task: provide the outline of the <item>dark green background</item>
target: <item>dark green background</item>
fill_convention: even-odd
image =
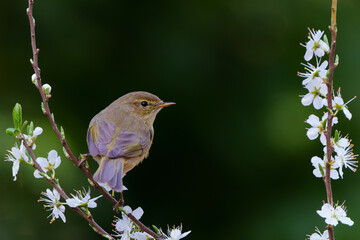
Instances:
[[[125,202],[134,208],[140,206],[146,211],[142,219],[146,225],[154,224],[162,228],[183,223],[184,231],[193,230],[186,239],[303,239],[318,226],[321,230],[326,224],[316,213],[326,196],[323,181],[312,176],[311,156],[322,154],[321,143],[307,139],[304,121],[314,111],[319,116],[323,113],[301,105],[299,95],[306,93],[296,73],[303,70],[301,64],[305,50],[298,43],[306,41],[308,27],[326,30],[330,22],[330,0],[311,0],[297,1],[275,0],[266,1],[218,0],[106,1],[78,0],[44,1],[36,0],[34,14],[37,25],[37,39],[43,83],[49,83],[53,88],[50,105],[58,124],[64,127],[69,144],[76,155],[88,152],[85,137],[88,123],[93,116],[124,93],[137,90],[149,91],[168,101],[176,101],[176,105],[161,111],[155,123],[155,138],[149,157],[125,177],[125,184],[130,190],[125,193]],[[31,56],[29,27],[26,13],[27,1],[0,1],[0,76],[1,80],[0,109],[0,152],[3,159],[16,140],[4,134],[6,128],[12,126],[11,111],[16,102],[22,103],[24,118],[44,128],[44,133],[38,138],[36,155],[45,157],[52,148],[62,153],[61,146],[41,112],[39,94],[31,82],[32,69],[29,63]],[[58,220],[49,226],[48,214],[37,201],[42,191],[50,187],[42,180],[32,178],[33,169],[21,164],[17,182],[12,182],[11,163],[0,161],[0,239],[19,239],[101,239],[88,226],[86,221],[67,208],[67,224]],[[340,56],[340,64],[336,71],[334,88],[341,86],[345,101],[359,94],[360,1],[355,0],[339,1],[337,52]],[[344,179],[333,182],[334,199],[341,202],[347,199],[348,215],[356,222],[353,228],[341,224],[334,230],[338,239],[360,239],[360,177],[346,169]],[[56,172],[67,193],[88,185],[85,176],[62,155],[62,165]],[[360,137],[360,105],[358,99],[349,106],[354,118],[350,122],[341,114],[337,128],[350,135],[355,145],[355,153],[359,153]],[[104,197],[97,201],[100,206],[93,211],[94,218],[107,230],[111,232],[113,216],[112,206]],[[96,164],[91,161],[91,169],[95,172]],[[98,196],[94,189],[91,196]]]

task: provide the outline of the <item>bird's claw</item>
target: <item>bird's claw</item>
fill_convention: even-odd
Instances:
[[[91,154],[87,153],[85,154],[81,154],[79,158],[78,157],[78,161],[77,166],[79,167],[87,160],[90,155]]]
[[[122,199],[121,199],[114,205],[113,210],[116,211],[118,214],[120,211],[118,207],[120,206],[121,207],[125,206],[124,205],[124,203]]]
[[[124,193],[120,192],[120,200],[114,205],[113,210],[117,212],[117,213],[121,212],[119,210],[119,207],[123,207],[124,205],[124,201],[123,194]]]

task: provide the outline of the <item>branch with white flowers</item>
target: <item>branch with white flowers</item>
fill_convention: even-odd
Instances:
[[[121,237],[121,239],[137,240],[158,239],[167,239],[178,240],[188,235],[191,232],[181,233],[182,227],[168,229],[168,235],[153,225],[154,232],[139,221],[143,211],[140,207],[132,212],[130,207],[126,206],[117,207],[116,211],[121,211],[122,218],[115,221],[115,234],[111,235],[102,229],[94,220],[88,208],[95,208],[97,205],[95,201],[102,195],[94,198],[90,198],[90,190],[75,191],[71,199],[60,186],[59,181],[55,176],[55,171],[60,165],[61,159],[55,150],[51,150],[48,154],[48,158],[40,157],[36,158],[34,152],[36,148],[35,142],[38,136],[42,133],[42,129],[39,127],[34,128],[33,121],[27,127],[27,135],[22,132],[28,121],[22,122],[22,110],[20,104],[16,104],[13,110],[13,115],[14,127],[5,130],[9,135],[14,136],[20,141],[20,148],[16,144],[8,153],[6,161],[11,161],[13,164],[12,171],[15,182],[21,162],[23,162],[35,168],[34,175],[35,178],[44,178],[53,186],[53,190],[48,189],[41,194],[45,197],[38,200],[45,202],[45,207],[52,211],[51,216],[51,222],[60,217],[65,222],[65,206],[69,207],[75,211],[89,222],[94,231],[108,239],[115,239],[115,237]],[[61,142],[65,156],[88,177],[90,185],[95,188],[113,204],[119,203],[108,191],[112,190],[105,185],[98,183],[94,180],[89,168],[87,161],[89,154],[81,154],[77,159],[70,149],[65,138],[65,133],[62,127],[58,128],[54,118],[54,114],[50,112],[49,101],[51,97],[51,86],[48,84],[42,84],[40,70],[38,63],[39,50],[36,46],[35,29],[35,21],[33,17],[33,10],[34,0],[28,0],[27,14],[29,19],[33,57],[30,61],[35,73],[31,77],[32,81],[37,88],[42,98],[41,108],[44,114],[48,119],[55,133]],[[61,196],[66,202],[60,202]]]
[[[299,76],[305,79],[302,82],[304,88],[308,90],[308,93],[302,96],[301,103],[305,106],[313,105],[316,110],[327,108],[321,119],[312,113],[306,121],[311,126],[307,131],[307,135],[310,140],[317,139],[320,135],[320,141],[323,146],[323,158],[315,156],[311,158],[311,162],[314,167],[313,173],[316,177],[324,179],[327,201],[317,213],[325,219],[326,229],[323,233],[316,227],[316,232],[309,236],[309,240],[322,239],[327,239],[334,240],[334,228],[339,221],[350,226],[354,223],[351,219],[347,217],[345,205],[339,205],[333,201],[333,194],[331,184],[331,179],[336,180],[344,177],[343,169],[348,168],[355,173],[357,166],[356,155],[353,154],[353,146],[348,136],[342,136],[338,130],[333,131],[333,126],[338,123],[338,113],[342,111],[347,119],[351,120],[352,116],[347,106],[355,97],[346,103],[344,102],[339,89],[335,95],[333,88],[333,83],[334,71],[339,62],[339,58],[335,53],[337,28],[336,23],[337,0],[333,0],[331,10],[331,42],[330,47],[326,36],[323,31],[311,29],[309,29],[309,41],[303,46],[307,49],[304,58],[307,62],[306,64],[301,64],[305,67],[306,73],[298,73]],[[329,61],[321,61],[326,53],[329,57]],[[309,63],[314,57],[316,65]]]
[[[60,217],[66,223],[66,218],[64,214],[65,210],[65,205],[67,205],[85,219],[89,222],[90,226],[99,234],[109,239],[114,239],[111,235],[104,230],[97,224],[88,210],[89,207],[93,207],[96,203],[94,202],[98,197],[94,199],[90,199],[90,193],[88,192],[85,199],[88,200],[81,203],[83,204],[70,204],[78,198],[69,198],[63,189],[60,187],[59,180],[55,178],[55,169],[62,163],[60,158],[55,150],[50,151],[47,159],[40,157],[36,158],[33,151],[34,141],[29,146],[28,141],[29,137],[19,131],[14,135],[17,137],[20,143],[20,148],[16,144],[9,152],[8,150],[7,160],[13,162],[13,175],[15,180],[20,166],[20,162],[24,161],[26,163],[34,167],[35,168],[34,175],[35,178],[45,178],[53,187],[52,191],[48,189],[42,195],[48,199],[43,198],[39,201],[46,201],[45,207],[52,211],[51,215],[51,222]],[[60,203],[60,196],[67,201],[65,203]],[[20,125],[22,125],[20,121]]]

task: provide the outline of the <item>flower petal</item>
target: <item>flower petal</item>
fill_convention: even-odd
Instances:
[[[135,217],[136,219],[140,219],[144,212],[142,208],[140,207],[139,207],[132,212],[132,213]]]
[[[352,117],[352,115],[349,110],[348,110],[346,106],[344,106],[343,109],[344,114],[346,117],[346,119],[347,117],[350,121]]]
[[[314,108],[318,110],[322,108],[323,106],[322,98],[318,96],[316,96],[313,102],[313,104]]]
[[[306,94],[301,100],[301,102],[304,106],[308,106],[313,102],[314,96],[314,95],[310,93]]]
[[[310,61],[312,59],[313,55],[313,50],[308,48],[307,46],[306,54],[305,52],[304,58],[306,61]],[[309,41],[307,45],[309,45],[310,41]]]
[[[80,205],[81,204],[83,203],[77,198],[69,198],[65,200],[67,201],[65,202],[69,205],[67,206],[74,208]]]
[[[319,48],[317,50],[316,48],[315,54],[317,57],[321,57],[324,56],[325,53],[323,49]]]
[[[336,220],[336,219],[332,217],[329,217],[325,219],[325,222],[328,224],[335,226],[338,224],[338,220]]]
[[[323,205],[320,211],[318,210],[317,212],[321,217],[326,218],[330,216],[331,216],[331,215],[334,210],[333,206],[331,206],[331,205],[327,203]]]
[[[307,120],[305,121],[313,127],[318,126],[320,123],[319,119],[316,115],[312,114],[311,114]]]
[[[45,166],[46,167],[48,167],[49,164],[47,159],[42,157],[38,157],[36,160],[36,161],[40,166],[44,171]]]
[[[55,161],[56,162],[58,155],[56,151],[55,150],[51,150],[48,154],[48,159],[51,164],[54,165]]]
[[[324,41],[320,40],[319,42],[320,48],[321,48],[325,51],[328,52],[329,50],[329,48],[328,43],[327,45]]]
[[[355,223],[348,217],[339,217],[339,219],[342,223],[347,225],[351,226]]]
[[[13,177],[13,181],[16,181],[18,172],[19,171],[19,167],[20,163],[19,160],[14,160],[13,163],[12,170],[12,174],[14,178]]]
[[[33,132],[33,136],[36,137],[34,136],[38,136],[42,134],[43,130],[41,127],[36,127]]]
[[[319,134],[319,129],[314,127],[309,129],[308,128],[307,135],[310,140],[313,140],[317,138]]]
[[[335,170],[331,170],[330,173],[330,177],[335,180],[339,179],[339,175],[337,171]]]
[[[40,175],[40,171],[36,169],[33,174],[34,174],[34,177],[37,178],[42,178],[44,177]]]

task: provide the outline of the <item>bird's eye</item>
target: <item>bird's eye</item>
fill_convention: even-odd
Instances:
[[[142,101],[140,104],[144,107],[148,106],[148,102],[146,101]]]

